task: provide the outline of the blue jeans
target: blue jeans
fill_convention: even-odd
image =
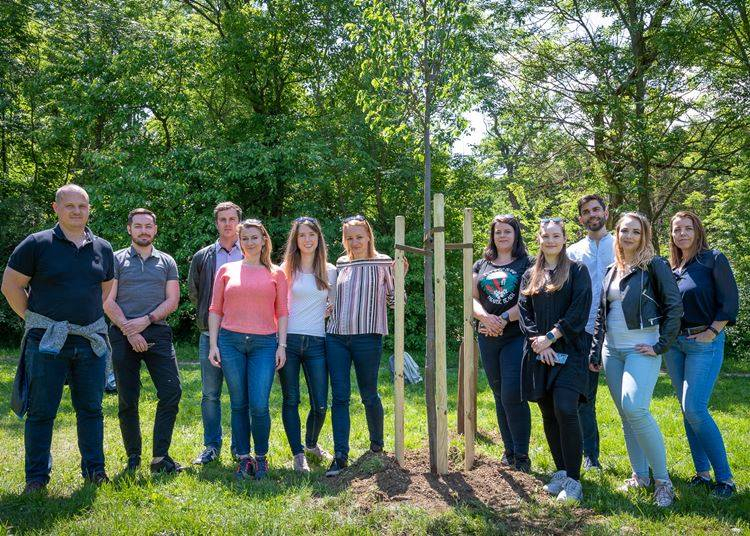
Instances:
[[[723,361],[725,334],[723,330],[711,343],[702,343],[680,335],[665,355],[665,362],[683,413],[685,428],[696,472],[708,472],[713,467],[716,480],[720,482],[732,481],[732,477],[722,436],[714,420],[708,410],[708,404]]]
[[[275,355],[277,347],[277,334],[263,335],[247,334],[221,329],[218,336],[218,347],[221,357],[221,365],[228,387],[230,397],[232,432],[232,442],[238,456],[244,456],[250,453],[250,431],[252,430],[256,456],[265,456],[268,450],[271,422],[269,410],[269,399],[275,372]]]
[[[202,391],[201,404],[201,410],[204,434],[204,446],[212,447],[219,451],[221,450],[222,442],[221,408],[221,395],[224,376],[221,368],[213,366],[208,359],[210,342],[208,334],[201,333],[199,340],[199,360],[201,372]],[[234,452],[234,445],[232,451]]]
[[[482,361],[486,375],[494,396],[497,419],[506,454],[528,456],[529,443],[531,430],[531,416],[528,402],[521,399],[521,375],[523,356],[524,337],[514,337],[508,340],[479,334],[478,341]]]
[[[76,414],[78,445],[81,456],[82,477],[86,478],[104,470],[102,397],[104,386],[102,380],[105,371],[106,357],[96,356],[86,338],[69,336],[59,354],[55,356],[39,352],[40,335],[30,332],[26,340],[25,357],[30,377],[28,409],[25,425],[25,469],[27,482],[48,482],[52,464],[50,452],[54,420],[62,397],[63,387],[67,378],[70,390],[71,400]]]
[[[669,480],[666,464],[666,453],[663,437],[658,425],[649,411],[649,407],[660,369],[661,356],[650,356],[641,354],[633,348],[621,349],[611,348],[605,343],[602,350],[602,360],[609,389],[614,402],[621,417],[626,445],[633,472],[643,479],[649,480],[649,465],[656,480]]]
[[[328,378],[325,357],[325,338],[298,334],[288,334],[287,339],[286,362],[279,375],[283,396],[282,419],[289,444],[293,455],[304,452],[301,440],[301,425],[298,407],[300,403],[300,389],[299,374],[302,367],[308,389],[310,404],[306,424],[305,447],[316,447],[320,432],[324,423],[328,404]]]
[[[382,403],[377,391],[378,374],[382,352],[382,335],[376,334],[342,335],[328,334],[326,338],[326,360],[331,380],[332,402],[331,420],[333,429],[334,449],[338,456],[348,457],[349,450],[350,420],[349,406],[351,395],[351,366],[353,362],[360,394],[365,410],[371,445],[382,448],[384,444],[383,435],[383,423],[384,415]]]
[[[596,397],[598,388],[599,372],[587,370],[588,377],[587,402],[579,404],[578,412],[583,444],[583,451],[584,455],[594,462],[599,463],[599,447],[600,441],[596,413]],[[585,332],[581,337],[584,347],[589,348],[591,347],[593,336]]]

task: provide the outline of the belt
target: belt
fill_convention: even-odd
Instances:
[[[680,335],[687,336],[691,336],[706,331],[709,326],[703,325],[701,326],[697,326],[685,328],[680,331]]]

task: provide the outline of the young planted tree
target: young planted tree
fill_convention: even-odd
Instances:
[[[358,0],[357,5],[362,11],[359,20],[348,28],[361,57],[361,78],[363,85],[358,99],[370,125],[387,140],[399,137],[409,141],[424,164],[423,211],[424,246],[428,253],[424,258],[424,292],[426,323],[426,348],[425,361],[426,395],[431,471],[436,472],[435,345],[435,330],[432,243],[431,237],[432,153],[434,136],[438,135],[450,140],[455,138],[462,124],[461,114],[469,108],[470,82],[473,72],[482,63],[481,42],[477,35],[481,19],[473,4],[464,0]]]

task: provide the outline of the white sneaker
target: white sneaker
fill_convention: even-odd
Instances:
[[[560,470],[552,474],[551,480],[543,486],[543,490],[552,495],[558,495],[562,491],[564,482],[567,477],[567,474],[565,470]]]
[[[650,476],[648,479],[644,479],[633,473],[630,478],[625,480],[623,484],[616,489],[622,492],[627,492],[632,489],[643,488],[650,486],[651,482]]]
[[[658,507],[665,508],[671,506],[674,501],[674,489],[670,480],[663,481],[655,481],[654,500]]]
[[[578,503],[583,499],[582,487],[581,483],[577,480],[568,477],[567,476],[563,482],[562,489],[557,496],[557,501],[566,502]]]
[[[305,452],[294,455],[294,470],[297,472],[306,473],[310,473],[310,468],[304,453]]]
[[[309,458],[311,463],[320,464],[327,463],[333,460],[333,455],[328,452],[324,449],[318,445],[314,447],[310,448],[304,446],[304,451],[305,455]]]

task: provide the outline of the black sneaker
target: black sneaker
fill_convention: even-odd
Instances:
[[[716,498],[723,499],[727,499],[732,497],[737,491],[735,483],[721,482],[717,482],[714,486],[711,495]]]
[[[239,479],[250,479],[255,478],[257,466],[256,465],[256,460],[252,456],[248,456],[248,457],[240,459],[238,468],[235,473],[235,477]]]
[[[107,475],[104,471],[99,471],[90,476],[85,478],[86,482],[93,484],[98,487],[102,486],[101,485],[110,483],[110,480]]]
[[[348,467],[348,459],[342,456],[336,456],[332,462],[329,468],[325,473],[325,476],[330,477],[336,476]]]
[[[156,474],[160,473],[165,474],[174,474],[180,472],[184,468],[177,463],[168,455],[166,455],[158,462],[150,464],[150,469],[152,474]]]
[[[522,472],[527,474],[531,472],[531,462],[528,456],[522,455],[516,455],[514,461],[514,465],[515,469]]]
[[[141,464],[141,456],[132,456],[128,458],[127,464],[124,470],[127,473],[135,473],[139,468]]]
[[[37,492],[45,492],[47,487],[47,483],[39,480],[27,482],[23,491],[23,494],[29,494]]]
[[[502,456],[500,462],[502,466],[510,467],[514,466],[515,462],[515,457],[514,453],[507,451],[505,451]]]
[[[711,479],[696,474],[690,479],[688,483],[688,487],[693,488],[700,488],[711,489],[712,485]]]
[[[193,462],[193,464],[198,465],[204,465],[214,461],[219,458],[219,450],[212,446],[207,446],[204,450]]]
[[[370,449],[373,453],[381,453],[383,450],[383,446],[379,444],[371,442]]]

